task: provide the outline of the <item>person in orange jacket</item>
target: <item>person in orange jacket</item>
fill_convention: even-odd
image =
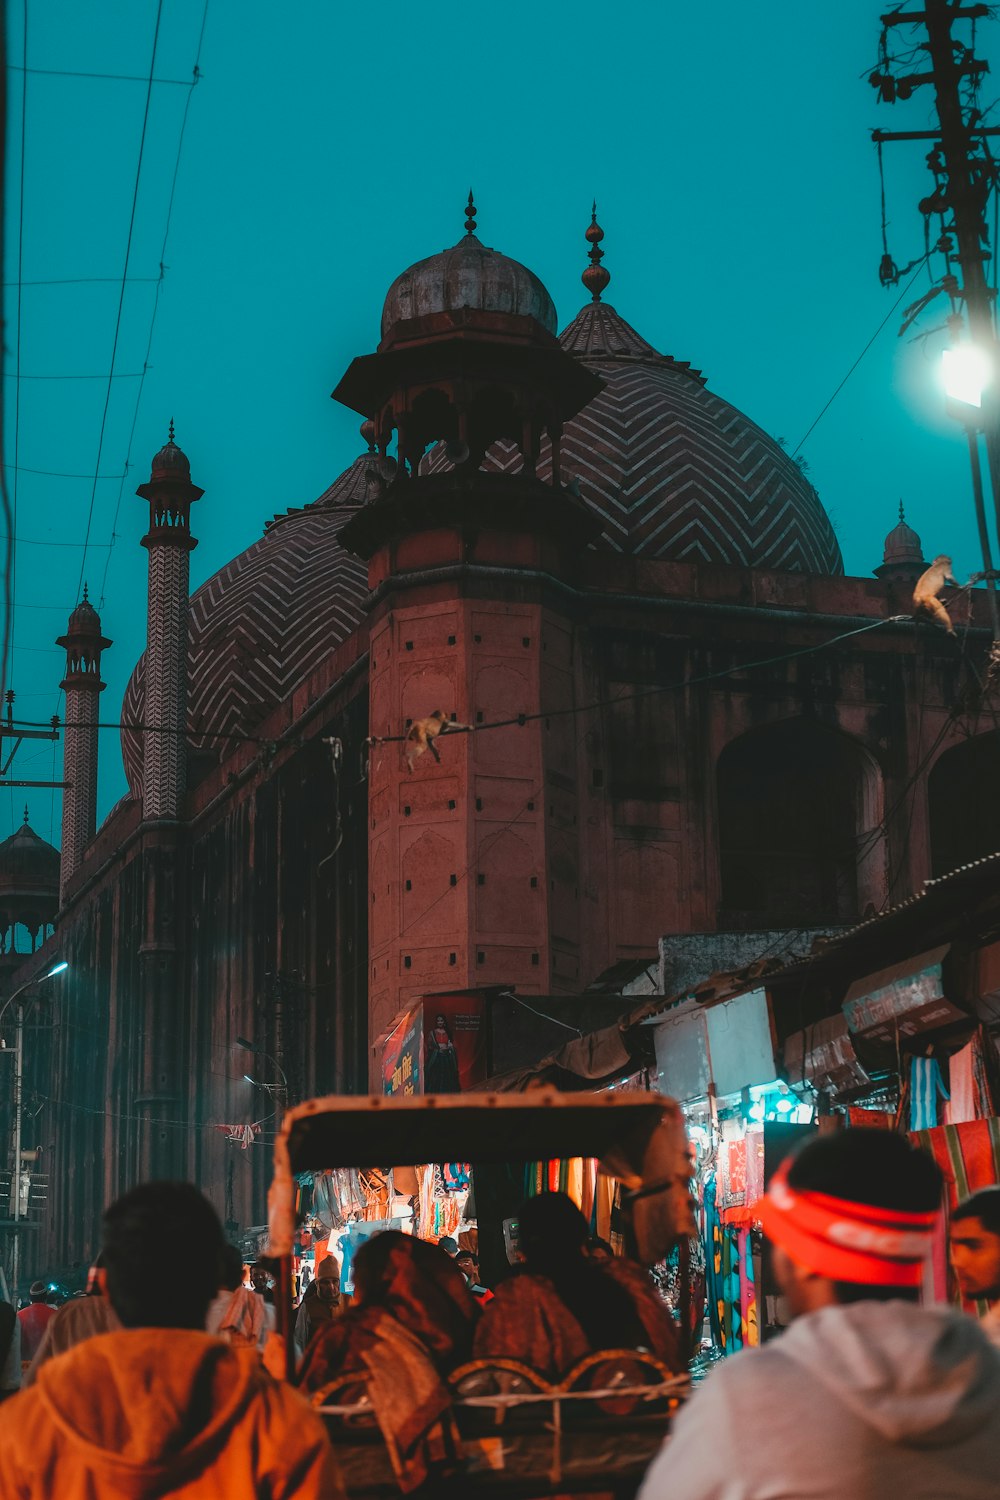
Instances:
[[[218,1215],[190,1183],[147,1183],[120,1197],[105,1213],[103,1281],[122,1329],[94,1336],[41,1366],[36,1383],[0,1408],[0,1500],[127,1500],[179,1496],[202,1500],[265,1494],[273,1500],[334,1500],[345,1495],[324,1425],[296,1391],[271,1379],[251,1349],[249,1354],[203,1332],[207,1308],[217,1289],[224,1241]]]

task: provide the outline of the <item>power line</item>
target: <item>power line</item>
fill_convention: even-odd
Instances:
[[[790,457],[794,458],[800,451],[805,443],[862,361],[892,317],[902,301],[909,291],[927,258],[926,254],[918,261],[916,269],[885,317],[873,334],[792,452]]]
[[[103,452],[104,439],[114,375],[114,367],[118,346],[138,199],[140,181],[152,93],[158,39],[164,0],[158,0],[150,65],[129,226],[108,378],[86,528],[86,539],[75,597],[79,599],[85,573],[86,553],[92,525],[98,476]]]
[[[11,464],[3,464],[3,468],[9,471],[51,477],[93,480],[93,475],[89,472],[51,471]],[[97,475],[99,481],[120,481],[122,477],[119,473]]]
[[[112,284],[119,285],[121,277],[73,277],[71,278],[51,278],[28,280],[21,282],[2,282],[4,288],[12,286],[29,287],[37,287],[67,285],[98,284]],[[129,284],[156,283],[158,277],[127,277]]]
[[[115,372],[109,375],[102,373],[91,374],[87,373],[78,374],[74,373],[46,374],[23,374],[19,372],[15,374],[5,373],[4,379],[45,381],[96,380],[133,379],[140,379],[144,372]]]
[[[124,484],[130,468],[131,456],[146,374],[148,369],[164,276],[165,259],[183,146],[193,92],[200,78],[200,60],[208,13],[209,0],[205,0],[191,81],[185,102],[172,177],[160,255],[160,275],[157,281],[142,372],[136,396],[124,465],[112,523],[109,544],[99,591],[98,608],[103,609],[107,579],[110,567],[111,554],[115,544],[119,514],[124,492]]]
[[[12,513],[8,537],[9,571],[5,580],[7,587],[7,607],[4,636],[4,682],[13,680],[16,643],[14,607],[16,597],[17,575],[16,537],[17,533],[21,374],[23,252],[27,79],[26,71],[22,78],[19,195],[17,326],[16,339],[16,375],[14,429],[14,472]],[[22,60],[25,71],[27,67],[28,29],[28,0],[23,0]],[[11,815],[13,819],[13,789],[11,795]],[[10,657],[9,669],[7,663],[8,648]]]
[[[683,691],[696,686],[731,677],[734,671],[748,671],[793,660],[828,649],[847,640],[889,625],[914,625],[911,615],[881,618],[813,645],[691,677],[680,679],[674,682],[564,708],[541,710],[474,725],[456,733],[476,734],[555,717],[576,716],[650,696]],[[221,739],[273,746],[279,742],[272,737],[254,736],[241,731],[214,731],[195,726],[165,726],[125,720],[106,721],[87,720],[64,723],[61,728],[112,730],[183,736],[192,738]],[[368,737],[367,744],[374,745],[406,742],[405,734]],[[22,721],[23,728],[50,728],[52,721]]]
[[[18,67],[8,63],[8,71],[27,73],[43,76],[87,78],[97,80],[138,82],[145,83],[149,81],[145,75],[123,75],[72,70]],[[190,86],[188,80],[164,78],[155,78],[150,81],[155,85]]]

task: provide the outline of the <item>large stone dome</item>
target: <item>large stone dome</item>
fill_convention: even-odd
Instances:
[[[475,212],[470,195],[466,234],[454,247],[420,261],[403,271],[391,284],[383,306],[381,329],[383,341],[397,323],[426,315],[470,308],[479,311],[532,317],[552,335],[557,331],[556,311],[548,292],[537,276],[522,264],[482,244],[475,234]]]
[[[595,298],[560,335],[561,346],[602,377],[604,389],[563,428],[561,466],[564,483],[576,476],[582,497],[603,519],[603,536],[595,545],[640,558],[696,561],[833,575],[844,572],[841,554],[833,529],[816,492],[792,458],[751,419],[708,389],[704,377],[687,363],[662,355],[610,306]],[[516,473],[522,458],[516,446],[503,441],[489,449],[483,468]],[[424,462],[425,473],[448,468],[443,452],[435,449]],[[538,476],[548,478],[550,470],[548,443],[543,441]]]

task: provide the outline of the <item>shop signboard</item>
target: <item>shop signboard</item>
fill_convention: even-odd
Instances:
[[[423,1092],[421,1080],[422,1024],[422,1006],[418,1004],[406,1011],[399,1017],[383,1042],[382,1061],[383,1093],[408,1095]]]
[[[713,1085],[717,1098],[737,1094],[747,1087],[775,1082],[777,1078],[773,1032],[767,994],[763,987],[712,1005],[691,1001],[668,1012],[655,1029],[655,1045],[660,1090],[683,1102],[706,1096]]]
[[[463,1092],[486,1080],[484,999],[475,990],[426,995],[414,1002],[397,1020],[383,1041],[382,1056],[383,1092],[387,1094],[443,1094]]]
[[[968,1019],[967,1013],[953,1004],[944,994],[942,964],[949,950],[948,944],[857,980],[849,989],[842,1008],[851,1032],[864,1037],[866,1041],[894,1044],[897,1038],[909,1038]]]

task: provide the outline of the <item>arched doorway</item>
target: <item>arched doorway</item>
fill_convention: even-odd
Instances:
[[[1000,850],[1000,731],[993,731],[973,737],[947,751],[937,760],[929,775],[928,790],[932,875],[936,877]]]
[[[721,879],[720,928],[739,928],[811,926],[854,921],[869,903],[881,904],[884,894],[881,775],[875,762],[855,740],[814,720],[796,719],[748,732],[725,748],[718,762],[718,821]]]

